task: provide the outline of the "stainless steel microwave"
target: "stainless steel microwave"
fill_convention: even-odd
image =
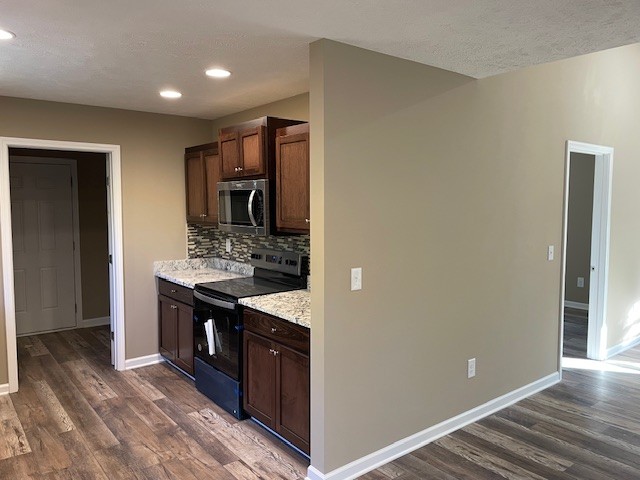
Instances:
[[[265,236],[269,234],[269,191],[268,180],[264,179],[250,180],[222,182],[217,183],[219,216],[218,221],[220,230],[229,232],[259,235]]]

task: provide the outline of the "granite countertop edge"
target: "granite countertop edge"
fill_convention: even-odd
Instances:
[[[272,294],[242,298],[238,301],[242,305],[304,327],[311,329],[310,300],[310,290],[295,290],[293,291],[276,293]]]
[[[247,264],[223,259],[216,257],[212,258],[206,258],[158,261],[154,262],[154,275],[157,277],[185,287],[193,289],[196,284],[227,280],[235,278],[253,276],[253,267]]]
[[[217,258],[158,261],[154,262],[154,276],[188,288],[193,289],[196,284],[221,281],[253,275],[253,267],[247,264],[221,259]],[[311,328],[310,307],[310,289],[306,289],[242,298],[238,300],[240,304],[258,311],[280,318],[284,320],[307,328]],[[310,280],[308,276],[309,286],[310,288]]]

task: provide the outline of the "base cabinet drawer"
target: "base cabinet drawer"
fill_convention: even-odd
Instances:
[[[244,364],[243,405],[246,412],[260,421],[307,454],[310,452],[310,365],[308,353],[309,349],[309,335],[306,331],[306,344],[301,344],[298,337],[293,343],[294,348],[285,344],[286,340],[273,340],[275,334],[271,334],[271,326],[265,330],[265,325],[281,326],[290,322],[249,310],[245,310],[245,328],[243,340]],[[257,324],[251,321],[247,322],[247,318],[262,319]]]

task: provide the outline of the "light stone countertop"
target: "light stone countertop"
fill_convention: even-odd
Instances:
[[[251,308],[311,329],[311,310],[310,305],[311,295],[309,290],[295,290],[293,291],[250,297],[241,298],[238,303]]]
[[[205,283],[249,276],[253,275],[253,267],[249,265],[238,262],[216,258],[208,258],[206,259],[193,259],[161,261],[154,262],[154,274],[158,277],[189,288],[194,288],[195,284],[200,283]]]
[[[194,288],[195,284],[219,281],[249,276],[253,276],[253,266],[246,264],[214,257],[210,258],[158,261],[154,262],[154,272],[155,276],[189,288]],[[240,304],[302,326],[310,328],[311,324],[310,305],[310,290],[296,290],[292,291],[244,298],[238,300]],[[307,278],[310,288],[310,277]]]

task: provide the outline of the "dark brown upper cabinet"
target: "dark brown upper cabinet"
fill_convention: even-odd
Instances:
[[[276,133],[276,231],[284,233],[309,233],[310,221],[310,186],[309,163],[309,123],[278,129]]]
[[[227,180],[247,178],[274,178],[275,172],[275,137],[277,129],[304,122],[270,117],[262,117],[258,119],[219,129],[219,134],[221,173],[222,180]]]
[[[185,148],[185,166],[187,223],[217,224],[218,218],[218,207],[217,184],[221,179],[221,171],[218,150],[218,142]]]

